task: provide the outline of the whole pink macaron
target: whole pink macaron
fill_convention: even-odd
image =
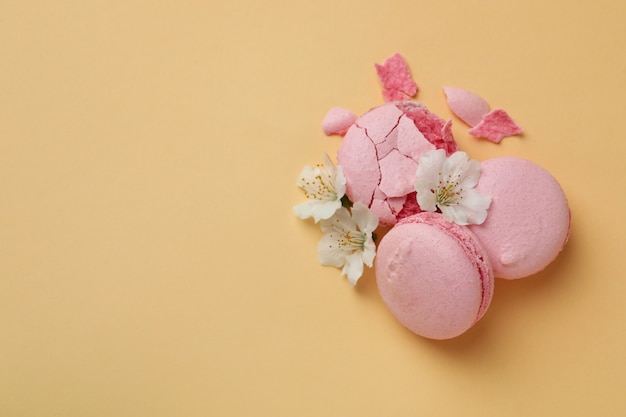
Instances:
[[[449,339],[460,335],[472,327],[485,314],[492,299],[494,278],[491,267],[478,241],[467,227],[448,222],[438,213],[423,212],[400,220],[382,239],[378,248],[375,267],[378,287],[384,302],[399,322],[418,335],[433,339]]]
[[[566,243],[570,233],[571,217],[567,199],[559,183],[548,171],[534,163],[518,157],[501,157],[487,160],[481,163],[481,175],[477,188],[481,193],[491,196],[492,200],[485,223],[469,226],[483,246],[492,265],[496,278],[514,279],[526,277],[541,271],[555,259]]]

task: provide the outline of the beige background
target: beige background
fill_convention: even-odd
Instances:
[[[286,1],[3,1],[0,7],[0,416],[368,416],[617,416],[626,414],[626,320],[625,191],[626,3],[618,0],[550,1]],[[442,117],[451,117],[440,88],[446,84],[467,88],[484,96],[494,107],[505,107],[526,130],[524,138],[508,138],[500,146],[471,138],[457,119],[453,129],[461,148],[477,159],[516,154],[539,163],[553,173],[569,196],[574,218],[572,240],[556,262],[539,275],[517,282],[497,281],[493,306],[479,325],[458,339],[435,343],[410,334],[395,322],[380,300],[371,270],[353,290],[336,269],[319,266],[316,251],[320,229],[293,216],[290,208],[303,200],[294,183],[302,165],[317,163],[325,151],[333,155],[341,139],[324,137],[319,126],[328,108],[339,105],[360,113],[383,102],[373,66],[398,50],[406,57],[421,88],[419,99]]]

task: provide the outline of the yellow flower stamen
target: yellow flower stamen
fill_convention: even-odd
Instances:
[[[313,199],[321,201],[335,200],[338,198],[334,182],[333,181],[333,177],[324,166],[318,164],[319,173],[311,180],[307,181],[305,178],[301,178],[302,185],[299,187],[304,191],[305,195],[308,199]]]
[[[462,199],[463,188],[459,188],[460,180],[459,176],[453,177],[449,174],[445,179],[441,179],[442,174],[440,171],[439,174],[440,179],[438,182],[436,190],[434,190],[436,202],[439,205],[447,206],[459,204],[459,199]]]
[[[330,235],[339,250],[346,252],[363,251],[367,240],[367,235],[362,232],[354,230],[347,230],[343,228],[338,219],[336,219],[333,228],[337,233],[339,235],[331,234]],[[330,245],[331,249],[334,245]]]

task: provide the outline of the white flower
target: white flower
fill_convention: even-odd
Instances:
[[[343,267],[342,274],[347,276],[350,283],[353,287],[363,273],[363,263],[371,268],[375,255],[375,244],[373,240],[372,233],[378,225],[378,219],[363,203],[355,202],[351,214],[345,207],[341,207],[330,219],[322,220],[321,225],[322,230],[325,234],[318,246],[320,264],[338,267]]]
[[[342,168],[333,164],[329,157],[325,153],[324,158],[324,164],[313,167],[309,166],[304,167],[297,182],[297,186],[303,190],[308,200],[303,203],[293,207],[294,212],[299,218],[304,219],[313,217],[316,223],[320,220],[329,218],[342,206],[341,199],[345,194],[346,188],[346,180],[344,176]]]
[[[470,160],[465,152],[456,152],[447,158],[444,149],[440,149],[427,152],[418,159],[417,178],[414,185],[417,192],[417,200],[422,210],[434,212],[439,209],[446,220],[462,225],[483,223],[487,215],[487,210],[491,202],[491,197],[483,195],[473,187],[477,185],[480,175],[480,163],[474,160]]]

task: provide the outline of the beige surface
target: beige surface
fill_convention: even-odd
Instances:
[[[577,1],[419,1],[365,2],[333,0],[244,2],[134,1],[2,1],[0,7],[0,416],[556,416],[625,415],[626,371],[626,259],[624,252],[626,54],[626,2],[613,0]],[[398,50],[405,55],[421,88],[419,99],[440,115],[450,117],[440,88],[445,85],[463,86],[484,96],[495,107],[505,107],[527,131],[526,137],[506,139],[500,146],[472,139],[458,120],[453,128],[462,149],[478,159],[511,154],[532,159],[554,173],[570,198],[574,219],[572,239],[565,252],[545,272],[520,282],[497,282],[493,306],[479,325],[459,339],[435,343],[412,335],[396,324],[381,302],[370,270],[354,290],[336,269],[320,267],[315,252],[320,229],[291,215],[291,206],[303,200],[294,184],[302,165],[319,162],[324,151],[334,154],[340,139],[324,137],[319,125],[328,108],[338,105],[360,112],[383,102],[373,66]]]

